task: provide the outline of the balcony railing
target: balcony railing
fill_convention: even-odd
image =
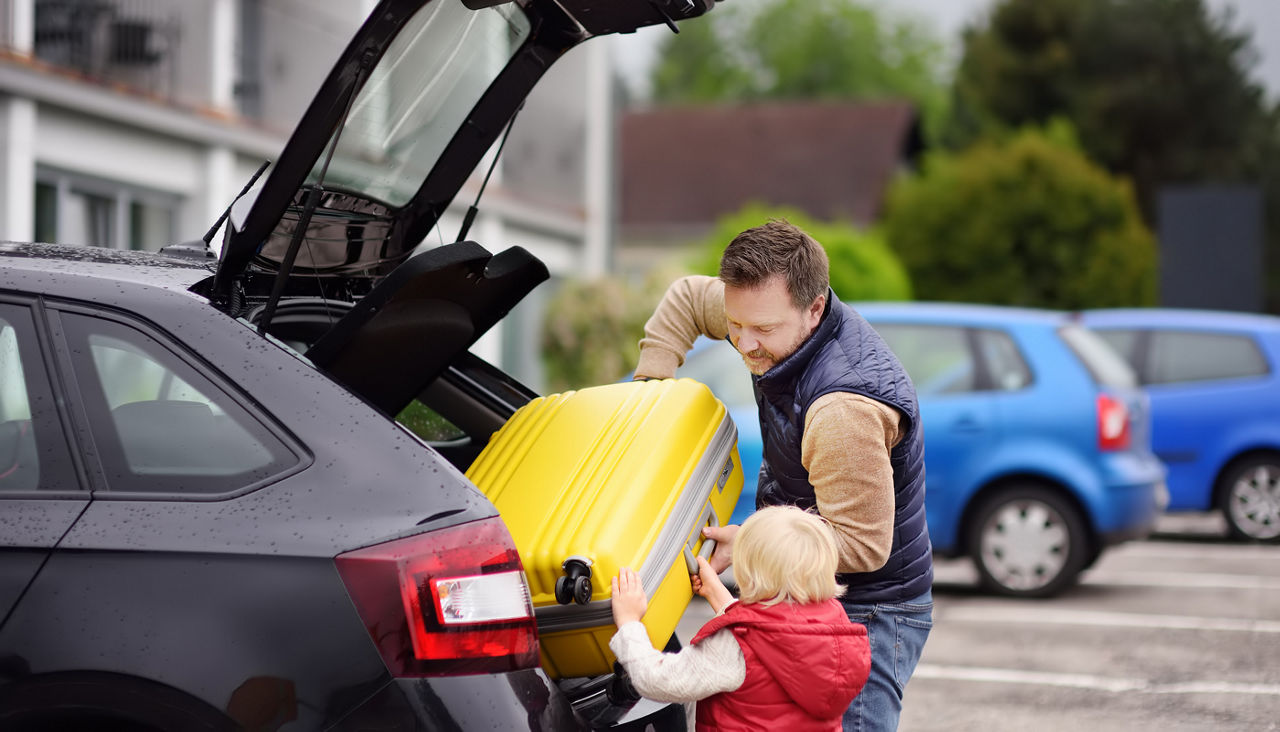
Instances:
[[[125,87],[162,98],[174,98],[177,86],[177,63],[182,26],[177,7],[186,4],[156,0],[36,0],[34,4],[34,56],[41,62],[77,73],[88,79]]]

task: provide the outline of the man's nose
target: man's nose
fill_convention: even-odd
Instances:
[[[739,336],[738,343],[738,350],[743,353],[750,353],[758,349],[759,345],[759,341],[744,333]]]

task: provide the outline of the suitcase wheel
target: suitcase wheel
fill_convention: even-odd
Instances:
[[[562,566],[566,574],[557,579],[555,587],[555,596],[558,603],[564,605],[572,603],[585,605],[590,602],[593,592],[591,577],[590,560],[577,556],[566,559]]]

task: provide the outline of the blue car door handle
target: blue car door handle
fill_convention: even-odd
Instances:
[[[955,419],[951,424],[951,429],[956,432],[971,433],[982,431],[983,428],[977,419],[970,415],[964,415]]]

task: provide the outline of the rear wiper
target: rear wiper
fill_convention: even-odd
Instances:
[[[271,160],[264,160],[239,193],[232,199],[232,203],[227,207],[215,223],[202,238],[207,252],[213,237],[230,215],[236,201],[243,197],[255,184],[260,177],[271,164]]]
[[[260,166],[239,193],[232,199],[231,203],[208,231],[201,239],[174,244],[161,248],[160,253],[199,258],[213,258],[210,248],[213,237],[229,216],[236,202],[240,199],[251,189],[262,174],[269,166],[271,161],[265,159]],[[203,247],[199,246],[202,241]]]

